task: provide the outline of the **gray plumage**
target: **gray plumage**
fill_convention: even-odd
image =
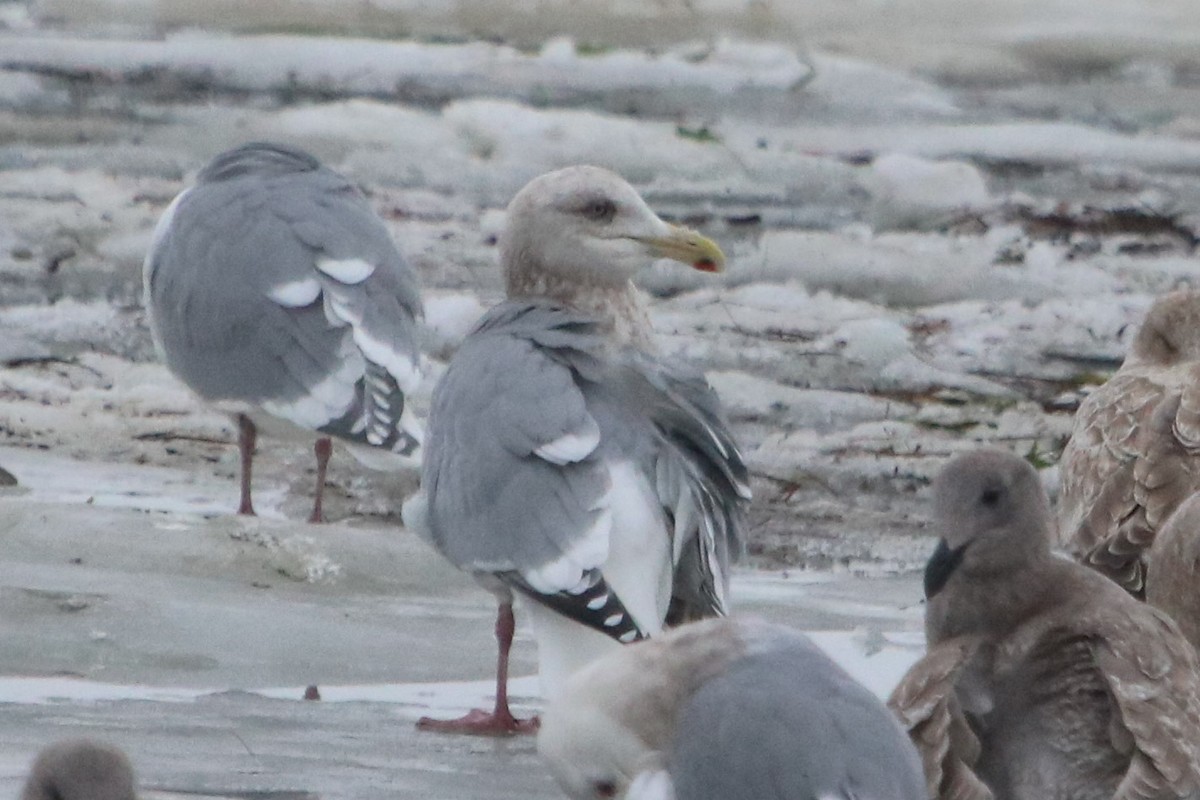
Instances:
[[[690,624],[597,661],[572,678],[560,699],[546,712],[538,747],[565,792],[577,799],[616,796],[689,800],[854,800],[923,800],[925,794],[920,762],[893,715],[803,635],[788,628],[751,620],[721,619]]]
[[[1051,525],[1047,502],[1036,473],[1022,458],[995,451],[982,451],[953,459],[934,484],[935,530],[942,537],[926,571],[928,655],[908,672],[889,702],[907,726],[924,760],[931,795],[936,798],[996,798],[1006,800],[1145,798],[1191,798],[1200,796],[1200,675],[1196,655],[1169,617],[1133,598],[1100,574],[1050,553]]]
[[[536,178],[512,200],[500,245],[508,300],[491,310],[464,341],[433,394],[420,493],[405,503],[404,521],[461,568],[475,574],[501,600],[501,631],[510,629],[513,590],[529,600],[539,644],[539,674],[548,693],[577,667],[614,645],[657,633],[663,625],[725,612],[729,563],[740,553],[744,506],[749,496],[746,468],[729,432],[717,398],[702,376],[670,363],[657,353],[643,301],[631,278],[659,256],[682,261],[704,271],[719,271],[725,259],[717,245],[695,232],[660,220],[628,183],[605,169],[575,166]],[[497,698],[502,698],[508,639],[502,635]]]
[[[20,800],[136,800],[134,770],[125,754],[117,748],[107,744],[85,739],[73,739],[52,744],[40,752],[33,764]]]
[[[414,272],[399,254],[386,229],[359,191],[347,180],[302,151],[277,144],[251,143],[221,154],[198,174],[195,185],[179,195],[160,221],[144,269],[146,303],[156,341],[170,370],[208,403],[278,432],[296,429],[315,432],[401,456],[412,456],[421,434],[405,399],[420,380],[417,321],[422,311]]]
[[[427,530],[432,543],[460,568],[493,573],[528,594],[570,591],[586,572],[589,583],[600,578],[597,569],[606,552],[578,552],[605,522],[610,461],[630,461],[655,489],[663,508],[679,526],[662,534],[678,537],[679,568],[672,586],[672,603],[681,620],[723,613],[730,555],[741,552],[740,529],[747,474],[720,416],[718,402],[706,383],[633,349],[611,350],[595,318],[550,302],[511,301],[491,310],[467,339],[435,392],[430,418],[444,424],[431,425],[424,471],[429,504]],[[595,437],[592,448],[579,459],[559,464],[536,451],[565,436]],[[528,573],[573,555],[579,553],[559,583],[550,575],[529,581]]]
[[[1183,290],[1164,295],[1150,308],[1119,371],[1086,398],[1076,414],[1072,434],[1061,459],[1062,489],[1059,514],[1061,543],[1075,557],[1117,581],[1129,591],[1141,597],[1144,587],[1146,554],[1158,531],[1182,501],[1200,488],[1200,291]]]

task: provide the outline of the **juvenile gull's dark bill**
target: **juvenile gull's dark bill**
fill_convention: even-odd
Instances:
[[[1047,798],[1194,798],[1200,795],[1200,673],[1196,653],[1165,613],[1139,602],[1098,572],[1051,553],[1052,526],[1047,501],[1034,468],[1015,455],[987,449],[956,458],[945,467],[934,482],[934,530],[941,538],[927,569],[926,633],[930,652],[906,674],[888,702],[907,727],[922,757],[931,798],[952,799],[1043,800]]]
[[[316,438],[317,482],[311,521],[321,521],[326,468],[334,438],[344,441],[366,465],[384,469],[417,462],[421,430],[406,401],[421,380],[417,327],[422,311],[415,273],[398,252],[381,220],[353,184],[299,149],[279,144],[251,143],[220,154],[197,175],[196,183],[174,199],[158,224],[144,270],[146,304],[155,341],[168,368],[206,402],[235,418],[241,455],[241,514],[252,514],[251,467],[258,429],[278,436]]]
[[[726,618],[693,623],[603,657],[575,674],[546,713],[537,746],[563,790],[575,800],[621,797],[644,800],[731,800],[739,798],[758,800],[927,800],[919,758],[896,719],[873,694],[856,682],[803,635],[788,628],[755,620]]]
[[[32,766],[20,800],[136,800],[134,769],[122,750],[108,744],[86,739],[71,739],[50,745],[40,752]]]
[[[630,279],[657,257],[673,258],[703,270],[720,269],[725,260],[717,245],[693,231],[663,222],[624,179],[597,167],[573,167],[541,176],[522,189],[510,204],[500,252],[508,299],[488,312],[456,353],[434,394],[424,455],[422,490],[404,506],[404,520],[456,565],[473,573],[500,600],[496,709],[451,722],[423,721],[424,727],[488,734],[534,729],[511,718],[506,701],[507,656],[513,630],[512,601],[515,592],[534,619],[543,692],[548,696],[574,670],[615,646],[655,634],[666,624],[725,613],[729,562],[740,553],[744,506],[749,496],[746,468],[726,425],[717,397],[703,378],[657,355],[642,298]]]
[[[1182,290],[1162,296],[1150,309],[1120,370],[1085,399],[1076,413],[1072,434],[1061,459],[1062,488],[1059,529],[1062,545],[1077,558],[1114,579],[1136,596],[1143,595],[1147,553],[1158,531],[1182,501],[1200,489],[1200,291]]]

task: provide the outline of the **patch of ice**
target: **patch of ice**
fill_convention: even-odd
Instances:
[[[984,178],[973,165],[958,160],[934,161],[902,153],[889,153],[874,160],[862,183],[872,194],[872,202],[868,209],[868,220],[876,230],[891,228],[931,228],[952,218],[970,212],[983,212],[992,202]]]

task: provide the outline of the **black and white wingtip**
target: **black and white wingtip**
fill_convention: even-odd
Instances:
[[[606,635],[623,644],[648,638],[649,634],[641,628],[598,569],[593,569],[585,572],[579,588],[551,593],[538,591],[516,571],[502,573],[498,576],[506,583],[524,595],[560,614]]]

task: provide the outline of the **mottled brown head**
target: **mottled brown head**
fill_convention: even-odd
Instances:
[[[1151,306],[1132,344],[1130,355],[1131,360],[1167,366],[1188,361],[1200,361],[1200,291],[1188,290],[1178,290],[1162,296]]]

